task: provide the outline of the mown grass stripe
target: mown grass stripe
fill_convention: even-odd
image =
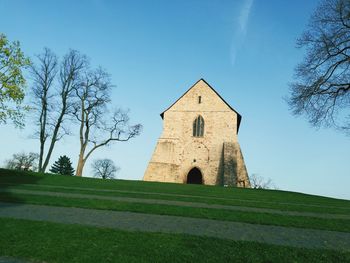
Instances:
[[[47,205],[55,206],[74,207],[89,208],[105,210],[126,211],[141,213],[178,216],[219,220],[241,222],[256,224],[274,225],[281,226],[286,226],[315,229],[330,230],[335,231],[350,232],[350,220],[338,219],[328,219],[308,217],[303,217],[251,212],[233,211],[219,209],[199,208],[193,207],[173,206],[157,204],[133,203],[121,202],[109,200],[103,200],[93,199],[51,196],[45,196],[18,194],[12,194],[0,193],[0,200],[10,202]]]
[[[338,251],[300,248],[263,244],[262,243],[225,240],[206,237],[191,236],[180,234],[130,232],[86,226],[24,220],[0,218],[1,229],[0,234],[0,254],[34,261],[63,263],[70,262],[85,263],[108,262],[128,263],[133,262],[141,263],[148,262],[160,263],[167,262],[181,263],[192,262],[255,262],[259,263],[268,262],[286,262],[329,263],[350,262],[350,253]]]
[[[59,223],[88,225],[133,231],[172,233],[178,233],[227,239],[242,241],[250,241],[298,247],[331,249],[350,252],[350,233],[344,233],[340,232],[308,229],[301,229],[290,227],[260,225],[235,222],[173,216],[167,216],[126,212],[112,211],[89,209],[45,206],[41,205],[21,204],[20,206],[7,203],[0,202],[0,217],[10,217],[24,219],[54,222]]]
[[[248,189],[213,186],[193,185],[189,185],[138,181],[118,180],[102,180],[91,178],[85,178],[34,173],[28,172],[0,169],[0,182],[5,183],[24,184],[28,183],[50,185],[59,185],[71,187],[87,187],[97,189],[124,190],[129,191],[155,192],[160,193],[205,196],[209,198],[217,197],[222,198],[236,198],[244,200],[275,202],[293,203],[310,204],[322,205],[331,207],[336,206],[350,208],[350,201],[319,196],[305,194],[293,192],[274,190]]]
[[[208,202],[208,196],[189,195],[181,194],[172,194],[157,192],[149,192],[135,191],[104,189],[100,189],[84,187],[73,187],[57,185],[46,185],[40,184],[38,185],[34,184],[30,184],[18,185],[11,183],[0,183],[0,188],[1,185],[10,187],[14,189],[25,189],[32,188],[40,190],[47,188],[57,192],[66,190],[88,191],[94,192],[96,194],[110,194],[114,195],[118,193],[142,195],[142,197],[149,198],[154,198],[155,195],[160,199],[164,199],[164,197],[174,197],[175,200],[182,197],[194,199],[202,199],[203,202]],[[214,200],[235,201],[253,203],[273,204],[288,205],[297,205],[303,207],[316,207],[324,209],[330,209],[339,208],[343,210],[349,210],[350,212],[350,207],[338,206],[332,206],[313,204],[297,203],[299,202],[291,203],[272,201],[248,200],[236,198],[230,198],[210,197],[210,200]],[[166,199],[169,200],[174,200],[172,199]]]
[[[191,207],[204,208],[214,209],[229,210],[247,212],[265,213],[272,214],[277,214],[289,216],[300,216],[321,218],[332,219],[345,219],[350,220],[350,215],[319,213],[301,212],[296,212],[284,211],[273,209],[257,208],[238,206],[230,206],[226,205],[210,204],[190,202],[168,200],[152,199],[146,199],[125,197],[109,196],[97,195],[74,193],[57,192],[47,191],[35,191],[20,189],[0,189],[0,193],[15,194],[24,194],[44,196],[50,196],[70,198],[79,198],[92,199],[107,200],[123,202],[136,203],[155,204],[175,206]]]
[[[231,201],[223,200],[214,200],[210,198],[205,199],[203,198],[200,199],[191,197],[171,197],[159,195],[152,195],[135,193],[122,192],[124,193],[116,192],[108,192],[97,190],[78,190],[73,188],[67,189],[64,187],[44,187],[33,185],[28,188],[27,185],[20,185],[16,186],[10,186],[4,189],[32,189],[51,192],[52,191],[56,192],[60,192],[71,193],[73,189],[74,193],[89,194],[108,196],[115,196],[137,198],[147,199],[168,200],[172,200],[188,202],[192,202],[209,204],[218,205],[224,205],[246,207],[264,208],[285,211],[308,212],[312,213],[331,214],[345,214],[350,215],[350,210],[343,208],[331,208],[319,206],[306,206],[297,204],[293,204],[287,205],[282,203],[276,202],[272,202],[268,203],[257,201],[256,202],[250,201],[246,202],[245,200],[229,200]]]

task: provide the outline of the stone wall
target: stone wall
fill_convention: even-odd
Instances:
[[[227,186],[250,187],[250,184],[247,171],[242,154],[238,141],[234,143],[230,142],[225,142],[223,146],[223,185]]]
[[[223,184],[222,175],[222,162],[223,147],[224,143],[229,142],[238,146],[239,151],[232,155],[232,159],[239,158],[235,172],[244,172],[245,166],[238,163],[244,162],[239,148],[237,137],[237,113],[232,110],[215,92],[205,81],[199,81],[163,114],[163,131],[158,141],[153,154],[144,176],[144,180],[151,181],[185,183],[187,179],[187,175],[192,168],[196,167],[201,171],[203,178],[203,183],[209,185]],[[193,123],[200,114],[204,120],[204,137],[193,137]],[[199,103],[199,95],[201,98],[201,103]]]

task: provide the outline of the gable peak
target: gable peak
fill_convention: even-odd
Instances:
[[[215,93],[230,109],[237,114],[237,133],[238,133],[242,116],[225,101],[220,95],[204,78],[201,78],[196,82],[181,96],[172,104],[165,110],[160,114],[160,115],[163,120],[164,116],[164,113],[168,110],[182,98],[191,90],[200,83],[203,83]]]

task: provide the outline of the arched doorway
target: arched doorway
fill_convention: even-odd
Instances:
[[[196,168],[191,169],[188,174],[187,177],[187,184],[202,184],[203,182],[202,174],[200,170],[199,169],[195,167]]]

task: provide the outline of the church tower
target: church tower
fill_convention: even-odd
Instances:
[[[204,79],[200,79],[174,103],[161,114],[163,121],[163,130],[144,175],[143,180],[148,181],[183,183],[193,183],[209,185],[216,185],[246,187],[250,187],[250,184],[242,153],[239,145],[237,136],[241,120],[241,115],[230,106]]]

